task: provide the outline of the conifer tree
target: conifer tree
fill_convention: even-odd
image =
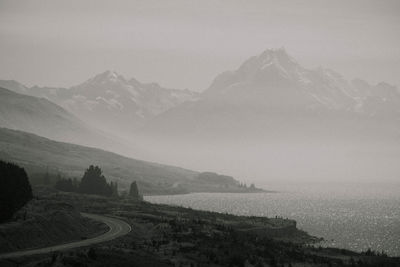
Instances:
[[[111,186],[106,182],[106,178],[102,175],[102,170],[97,166],[95,166],[91,165],[85,172],[83,177],[82,178],[79,189],[79,192],[89,194],[95,194],[107,196],[111,196],[112,192]]]
[[[0,222],[4,221],[12,217],[13,214],[27,203],[32,197],[32,191],[31,186],[29,182],[28,177],[24,169],[14,164],[1,161],[0,162]]]
[[[141,199],[141,195],[139,193],[138,187],[136,181],[133,181],[131,184],[129,193],[129,197],[136,199],[142,200]]]

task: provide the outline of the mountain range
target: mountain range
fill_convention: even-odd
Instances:
[[[154,83],[146,84],[133,79],[128,80],[114,72],[107,71],[96,76],[79,85],[68,88],[27,87],[15,81],[0,81],[0,86],[16,92],[4,91],[1,97],[0,126],[34,133],[56,140],[89,145],[71,129],[82,129],[82,133],[90,130],[103,137],[104,133],[121,137],[145,149],[144,156],[138,152],[137,147],[124,146],[128,153],[123,154],[198,170],[206,169],[233,175],[257,177],[263,181],[266,172],[278,179],[289,177],[332,177],[375,177],[383,175],[387,178],[394,179],[394,174],[400,170],[396,163],[399,155],[400,125],[400,94],[396,87],[383,82],[373,85],[359,79],[349,81],[337,72],[324,68],[309,69],[302,66],[283,49],[266,49],[259,55],[249,58],[235,70],[222,73],[215,78],[207,89],[200,93],[195,93],[188,90],[166,89]],[[119,141],[110,143],[111,151],[120,152],[115,146]],[[14,98],[25,99],[21,104],[13,104]],[[38,103],[29,111],[25,110],[33,103]],[[98,140],[94,146],[105,148]],[[66,136],[61,136],[56,132],[65,132]],[[285,168],[288,164],[296,167]]]
[[[193,101],[183,103],[165,112],[149,121],[145,127],[145,133],[169,132],[173,134],[182,133],[196,133],[203,134],[219,132],[232,133],[236,131],[257,131],[270,132],[283,127],[283,133],[290,130],[290,123],[299,131],[299,124],[310,124],[309,129],[319,128],[317,124],[324,125],[329,119],[332,126],[341,121],[345,130],[351,128],[351,123],[356,127],[360,127],[356,122],[363,123],[367,121],[389,121],[389,126],[400,122],[400,94],[395,87],[383,82],[376,85],[371,85],[360,79],[349,81],[339,74],[329,69],[319,68],[313,70],[304,68],[288,55],[284,49],[268,49],[259,55],[252,57],[246,61],[234,71],[228,71],[218,75],[207,89]]]
[[[67,88],[42,87],[34,86],[29,88],[15,81],[6,80],[0,81],[0,86],[4,87],[19,93],[46,99],[55,103],[87,123],[107,132],[120,133],[130,133],[146,121],[163,112],[185,101],[196,97],[197,93],[187,90],[168,89],[162,87],[156,83],[142,83],[134,79],[127,80],[123,76],[111,71],[106,71],[78,85]]]
[[[147,134],[182,134],[216,132],[231,132],[237,130],[264,130],[269,131],[275,127],[281,127],[282,121],[296,123],[313,121],[317,124],[328,118],[333,122],[389,121],[398,124],[400,119],[400,94],[396,87],[383,82],[373,85],[359,79],[348,81],[337,72],[324,68],[308,69],[303,67],[292,58],[282,47],[278,49],[268,49],[259,55],[250,58],[233,71],[228,71],[218,75],[207,89],[200,94],[187,90],[170,89],[164,88],[155,83],[142,83],[134,79],[128,80],[115,72],[109,71],[99,74],[78,85],[67,88],[57,88],[33,86],[29,88],[15,81],[0,81],[0,86],[18,93],[46,99],[57,104],[81,120],[102,130],[121,136],[130,137],[136,132]],[[315,128],[310,124],[310,129]]]
[[[259,55],[249,58],[235,70],[222,73],[216,77],[209,87],[194,100],[185,102],[149,120],[136,135],[137,140],[146,145],[155,160],[197,169],[208,168],[212,170],[242,177],[253,177],[258,183],[268,181],[300,181],[320,182],[327,181],[336,182],[385,180],[395,181],[400,170],[398,159],[400,155],[400,93],[395,87],[385,83],[371,85],[360,79],[349,81],[334,71],[325,68],[309,69],[303,67],[282,49],[268,49]]]

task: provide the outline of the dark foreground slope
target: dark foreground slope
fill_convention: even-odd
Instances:
[[[36,198],[15,214],[13,219],[0,225],[0,253],[22,250],[30,248],[38,248],[74,241],[93,236],[99,235],[107,230],[107,226],[98,222],[82,217],[79,213],[73,206],[64,202],[54,201],[50,201],[45,199],[37,200]]]
[[[400,262],[398,258],[390,258],[383,255],[377,255],[371,252],[361,254],[345,250],[337,249],[316,248],[307,245],[317,240],[297,229],[294,220],[272,219],[261,217],[247,217],[201,211],[164,205],[157,205],[144,202],[134,202],[123,199],[113,199],[101,197],[78,195],[71,193],[59,193],[41,196],[48,201],[60,201],[77,207],[81,211],[119,216],[131,225],[132,231],[126,235],[115,240],[83,248],[42,255],[33,256],[0,261],[0,266],[399,266]]]

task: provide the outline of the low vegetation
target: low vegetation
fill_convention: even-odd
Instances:
[[[8,218],[8,222],[0,225],[0,251],[4,252],[46,246],[73,241],[98,235],[108,230],[105,225],[82,217],[79,212],[85,212],[119,217],[131,225],[132,231],[126,235],[115,240],[97,244],[84,249],[72,249],[68,251],[0,261],[0,266],[191,266],[235,266],[239,267],[296,266],[400,266],[400,259],[370,251],[359,253],[341,249],[324,248],[314,246],[319,240],[296,228],[296,221],[280,218],[250,217],[195,210],[189,208],[152,204],[142,201],[136,181],[131,183],[129,193],[119,196],[116,183],[108,183],[100,167],[91,165],[87,168],[80,181],[60,178],[55,185],[58,190],[48,185],[34,188],[35,199],[24,205],[33,196],[25,170],[11,163],[0,162],[1,172],[4,183],[17,197],[13,198],[5,193],[2,197],[7,196],[15,201],[12,219]],[[221,178],[217,174],[205,173],[197,177],[198,182],[227,184],[233,186],[256,190],[254,186],[248,187],[227,176]],[[20,186],[25,189],[18,191],[14,190]]]
[[[42,187],[38,194],[41,199],[51,202],[62,202],[75,207],[81,211],[116,216],[123,219],[132,226],[132,231],[127,235],[115,240],[84,248],[70,250],[51,254],[34,256],[0,262],[6,266],[147,266],[235,266],[239,267],[296,266],[399,266],[400,259],[369,253],[358,253],[346,250],[316,247],[312,245],[319,240],[297,229],[295,221],[278,218],[248,217],[202,211],[179,207],[152,204],[142,201],[133,201],[123,198],[113,198],[96,195],[91,195],[72,193],[48,192]]]
[[[80,240],[84,238],[88,238],[96,236],[108,230],[107,226],[101,223],[81,216],[78,210],[73,206],[67,203],[54,200],[49,200],[45,198],[37,198],[32,200],[21,209],[14,214],[13,218],[6,223],[0,225],[0,252],[6,252],[20,250],[30,248],[42,247]]]

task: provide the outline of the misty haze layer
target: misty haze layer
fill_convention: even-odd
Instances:
[[[99,133],[109,136],[126,145],[124,149],[111,143],[106,148],[127,155],[185,167],[201,171],[210,170],[229,174],[250,182],[267,183],[273,181],[316,181],[321,182],[396,181],[399,168],[397,162],[400,154],[399,145],[400,94],[395,87],[385,83],[371,85],[360,79],[349,81],[334,71],[325,68],[307,69],[281,49],[266,49],[263,53],[246,60],[237,70],[224,72],[216,77],[207,90],[199,94],[186,90],[166,89],[155,83],[145,84],[133,79],[128,80],[115,72],[107,71],[96,76],[79,85],[68,88],[28,87],[14,81],[0,81],[0,85],[18,93],[46,99],[58,104],[70,113],[98,129]],[[10,128],[33,132],[56,140],[67,141],[68,135],[56,134],[49,125],[40,127],[41,132],[30,129],[26,125],[38,125],[33,119],[30,124],[21,123],[19,128],[15,125]],[[4,114],[19,114],[3,122],[3,128],[17,122],[13,118],[25,119],[24,114],[3,110]],[[94,139],[89,143],[81,139],[79,143],[93,145]],[[98,141],[98,147],[104,147],[104,143]],[[62,121],[57,121],[62,127],[66,127]]]
[[[150,120],[140,134],[145,139],[151,137],[155,141],[151,147],[161,147],[156,154],[169,153],[169,163],[183,163],[192,168],[203,168],[210,167],[233,174],[248,177],[256,177],[257,181],[269,180],[338,181],[342,182],[377,180],[396,181],[399,168],[397,162],[399,156],[400,96],[396,88],[386,83],[380,83],[373,86],[362,80],[347,81],[339,74],[331,70],[321,68],[310,70],[303,67],[287,54],[284,49],[271,49],[247,60],[237,70],[224,73],[218,76],[207,90],[196,100],[186,102]],[[184,162],[173,161],[178,158]]]

